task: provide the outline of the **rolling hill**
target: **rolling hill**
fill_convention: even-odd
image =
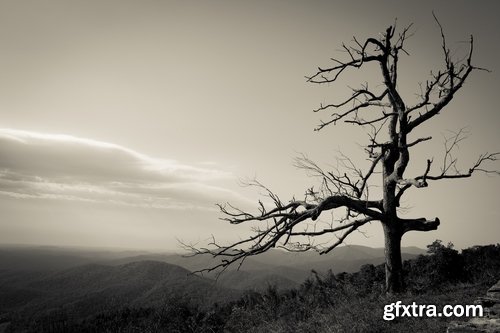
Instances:
[[[334,273],[358,271],[363,264],[372,264],[377,265],[384,262],[384,249],[355,245],[350,245],[337,248],[329,254],[323,255],[313,252],[290,252],[274,249],[260,255],[247,258],[241,268],[237,265],[229,266],[219,279],[224,284],[226,280],[223,276],[229,274],[234,277],[233,271],[239,270],[257,275],[262,277],[266,274],[283,277],[296,283],[300,284],[309,276],[312,269],[324,273],[331,269]],[[190,271],[196,271],[216,265],[219,261],[207,255],[192,256],[188,257],[178,254],[167,254],[151,253],[105,261],[109,264],[121,264],[129,262],[147,260],[156,260],[181,266]],[[426,251],[415,247],[402,248],[404,260],[415,258],[418,255]],[[216,273],[204,273],[209,277],[214,278]],[[251,288],[260,288],[255,285]],[[242,274],[242,279],[246,276]]]
[[[218,261],[210,256],[203,255],[187,257],[180,254],[164,253],[155,253],[143,251],[120,251],[48,247],[0,247],[0,282],[10,285],[15,285],[20,281],[24,282],[39,278],[57,272],[86,265],[82,270],[89,269],[99,270],[95,264],[110,266],[119,266],[133,262],[154,261],[166,263],[179,266],[191,272],[214,266]],[[266,283],[265,275],[269,276],[269,282],[290,281],[300,284],[309,276],[312,269],[318,272],[325,272],[331,269],[334,273],[345,272],[356,272],[363,264],[372,264],[376,265],[384,262],[384,248],[374,248],[356,245],[350,245],[337,248],[329,254],[323,255],[309,252],[295,253],[274,249],[260,255],[246,259],[240,270],[248,273],[239,275],[247,282],[237,283],[238,287],[245,284],[252,280],[256,281],[254,285],[247,285],[252,288],[261,288],[260,282]],[[411,247],[402,249],[404,259],[410,259],[415,257],[419,254],[426,253],[422,249]],[[219,279],[219,284],[224,285],[231,279],[223,276],[238,269],[238,265],[234,265],[227,268],[226,272]],[[216,273],[204,273],[207,278],[216,278]],[[288,284],[279,282],[278,286]],[[233,287],[233,283],[226,285]],[[232,277],[237,273],[231,273]]]
[[[88,318],[107,311],[124,307],[141,308],[158,308],[179,300],[204,308],[235,299],[245,290],[262,291],[273,285],[280,289],[295,288],[311,275],[311,269],[323,273],[331,269],[335,272],[353,272],[366,263],[378,264],[383,262],[383,250],[361,246],[344,246],[327,255],[321,256],[315,253],[292,253],[273,249],[259,256],[248,258],[239,270],[237,265],[231,266],[215,280],[216,274],[195,275],[190,272],[213,266],[217,262],[209,256],[186,257],[179,254],[138,251],[123,251],[46,247],[0,247],[0,318],[17,318],[17,324],[27,320],[33,322],[60,312],[73,318]],[[425,251],[410,247],[403,257],[411,258]]]
[[[63,309],[80,317],[88,316],[110,308],[119,307],[125,305],[138,307],[159,306],[174,298],[178,298],[201,305],[228,300],[239,294],[216,285],[214,281],[191,274],[188,270],[178,266],[156,261],[139,261],[116,266],[97,264],[88,264],[36,277],[30,276],[26,279],[18,272],[18,283],[9,285],[7,280],[1,281],[0,298],[3,300],[0,311],[7,312],[15,311],[24,315],[33,315]]]

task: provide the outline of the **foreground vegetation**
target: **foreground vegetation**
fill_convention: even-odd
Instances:
[[[51,332],[403,332],[444,332],[448,322],[457,318],[397,318],[392,321],[383,321],[384,305],[400,300],[405,304],[435,304],[438,308],[447,304],[470,304],[500,278],[500,245],[478,246],[464,250],[460,253],[453,249],[453,244],[443,245],[439,240],[428,246],[429,254],[405,262],[404,267],[408,285],[406,293],[395,296],[386,296],[383,291],[384,279],[384,266],[364,265],[359,272],[334,274],[330,272],[323,275],[314,272],[299,288],[281,291],[271,286],[264,292],[246,292],[237,300],[222,304],[205,305],[192,303],[181,298],[170,299],[161,306],[152,308],[135,308],[126,306],[112,309],[84,319],[75,317],[61,310],[33,318],[26,325],[21,318],[12,318],[12,323],[6,331]]]

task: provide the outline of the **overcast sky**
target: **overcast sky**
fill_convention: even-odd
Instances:
[[[431,70],[439,69],[442,64],[439,30],[433,20],[432,9],[440,19],[455,56],[465,55],[469,34],[475,35],[474,65],[489,68],[491,73],[473,72],[455,100],[433,122],[418,129],[421,136],[433,136],[412,155],[413,171],[422,171],[427,158],[438,160],[443,150],[442,137],[465,126],[471,135],[457,153],[465,171],[481,152],[500,151],[498,95],[500,84],[500,27],[497,1],[375,1],[362,3],[354,1],[135,1],[119,0],[51,1],[0,1],[0,243],[99,246],[176,250],[178,238],[192,243],[214,235],[222,241],[248,235],[249,227],[228,225],[220,220],[215,203],[228,201],[243,207],[252,207],[258,193],[238,186],[239,179],[256,177],[284,198],[299,197],[316,181],[291,165],[294,157],[303,152],[326,167],[340,150],[365,164],[359,145],[366,143],[364,136],[345,123],[316,132],[312,129],[329,116],[311,112],[322,103],[338,101],[349,94],[347,86],[373,79],[354,72],[338,83],[327,86],[308,85],[304,77],[339,56],[341,43],[378,35],[397,19],[399,27],[412,23],[414,35],[406,43],[410,56],[402,57],[399,78],[406,98],[411,101]],[[439,217],[443,223],[436,232],[406,234],[402,245],[424,247],[435,239],[454,242],[458,248],[498,242],[500,232],[500,177],[477,176],[469,179],[436,183],[425,189],[412,189],[404,203],[409,209],[405,217]],[[381,227],[376,223],[348,239],[347,244],[383,245]]]

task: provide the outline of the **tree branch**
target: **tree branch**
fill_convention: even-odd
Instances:
[[[407,190],[412,186],[419,188],[427,187],[428,185],[427,179],[435,181],[445,179],[453,179],[468,178],[472,176],[474,172],[482,172],[488,174],[493,174],[500,175],[500,171],[497,170],[485,169],[481,167],[487,162],[497,162],[500,158],[500,151],[495,153],[485,153],[481,154],[473,165],[469,168],[467,172],[459,172],[457,169],[455,174],[448,174],[447,171],[451,168],[448,166],[443,168],[441,174],[433,176],[428,174],[433,160],[427,160],[427,166],[423,175],[410,179],[399,180],[399,184],[403,186],[396,195],[396,200],[399,206],[400,200],[406,190]],[[456,160],[455,158],[449,163],[455,164]]]
[[[437,217],[433,220],[428,220],[424,218],[416,219],[399,219],[400,222],[403,226],[403,233],[405,233],[409,231],[426,231],[437,230],[437,229],[440,224],[440,220]]]
[[[426,84],[426,90],[422,101],[407,111],[408,113],[420,109],[425,106],[430,105],[434,105],[431,109],[421,114],[415,119],[409,122],[406,131],[408,133],[423,123],[435,116],[453,99],[454,95],[463,85],[465,81],[473,69],[480,69],[472,66],[473,42],[473,36],[470,36],[470,47],[468,55],[464,63],[455,63],[451,60],[450,51],[447,46],[442,26],[436,17],[433,12],[434,18],[440,29],[442,40],[442,46],[446,68],[436,74],[431,82]],[[439,99],[435,102],[430,102],[430,95],[437,94]]]

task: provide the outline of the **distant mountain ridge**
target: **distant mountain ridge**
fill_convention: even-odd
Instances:
[[[289,280],[299,283],[303,282],[309,275],[312,270],[324,273],[331,269],[334,273],[358,271],[363,264],[372,264],[377,265],[384,262],[384,249],[355,245],[339,247],[327,255],[320,255],[314,252],[290,252],[272,249],[265,253],[247,258],[239,270],[246,272],[254,272],[260,274],[267,271],[270,275],[280,275]],[[107,262],[113,264],[120,264],[132,261],[149,260],[157,260],[178,265],[192,271],[196,271],[215,266],[219,261],[207,255],[188,257],[176,254],[142,254],[135,256],[121,258]],[[402,248],[404,260],[415,258],[418,254],[425,254],[425,250],[414,247]],[[226,271],[231,272],[238,269],[238,264],[228,267]],[[207,273],[208,276],[213,277],[214,273]],[[221,277],[224,282],[225,272]]]
[[[136,262],[154,261],[182,267],[187,273],[212,267],[219,262],[210,256],[184,256],[180,254],[164,253],[154,253],[143,251],[119,251],[48,247],[0,247],[0,283],[16,287],[19,281],[39,280],[45,276],[52,278],[51,273],[69,270],[64,274],[71,274],[71,268],[77,269],[82,277],[78,283],[86,282],[91,271],[95,279],[108,279],[107,274],[117,274],[109,267],[102,266],[120,266],[123,274],[130,275],[123,269],[140,264],[126,265]],[[313,252],[288,252],[274,249],[260,255],[249,257],[240,268],[238,273],[233,272],[238,269],[238,265],[234,265],[227,268],[226,272],[219,277],[217,284],[235,289],[264,289],[269,284],[275,285],[279,288],[289,288],[300,284],[309,276],[312,269],[322,274],[331,269],[334,273],[347,272],[356,272],[363,264],[372,264],[377,265],[384,262],[384,249],[355,245],[350,245],[337,248],[327,255],[319,255]],[[411,259],[426,251],[415,247],[402,248],[404,259]],[[212,272],[203,275],[210,279],[214,279],[217,275]],[[153,269],[155,264],[151,263],[149,269]],[[98,275],[99,270],[103,271],[102,276]],[[70,283],[62,279],[60,283]],[[22,272],[21,276],[14,272]]]
[[[210,256],[185,256],[181,254],[163,253],[155,253],[143,251],[119,251],[47,247],[0,247],[0,272],[5,271],[56,271],[86,264],[97,263],[107,265],[118,265],[136,261],[142,261],[146,260],[159,261],[183,267],[191,272],[214,266],[218,261]],[[357,245],[349,245],[334,249],[330,254],[320,255],[314,252],[288,252],[274,249],[260,255],[247,258],[240,269],[244,271],[285,271],[293,276],[300,275],[297,271],[306,271],[306,275],[313,269],[322,271],[331,270],[336,273],[344,271],[349,272],[357,271],[364,264],[381,264],[384,260],[384,249]],[[403,259],[411,259],[427,251],[414,247],[402,247]],[[229,271],[237,269],[237,265],[228,267]]]
[[[335,273],[357,271],[364,264],[379,264],[384,261],[383,250],[360,246],[344,246],[327,255],[321,256],[315,253],[292,253],[274,249],[261,255],[248,258],[238,271],[238,265],[231,266],[215,280],[216,273],[197,275],[191,272],[212,267],[218,262],[210,256],[183,256],[179,254],[138,251],[120,251],[73,249],[49,247],[0,247],[0,318],[12,315],[33,320],[59,310],[82,319],[110,309],[119,309],[125,306],[138,308],[159,307],[180,300],[202,307],[209,307],[214,303],[224,303],[240,296],[243,290],[261,291],[275,285],[279,289],[296,288],[310,276],[312,268],[319,273],[324,273],[331,269]],[[426,251],[410,247],[403,257],[410,258]]]

